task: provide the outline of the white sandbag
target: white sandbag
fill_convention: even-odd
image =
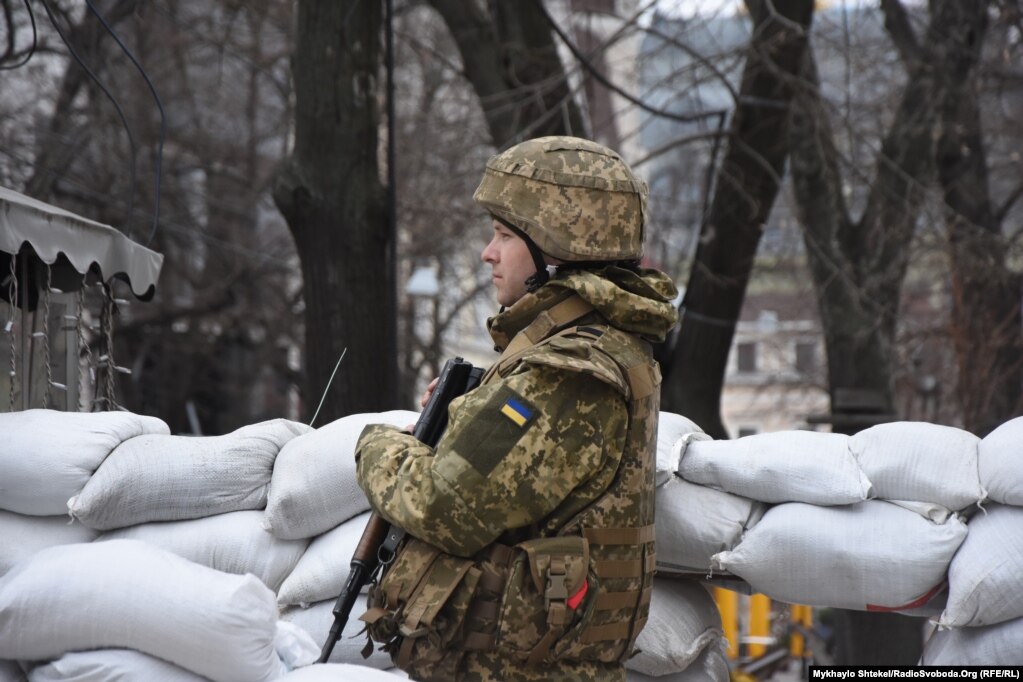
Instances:
[[[940,589],[953,556],[967,534],[967,527],[956,515],[943,524],[934,524],[916,513],[883,501],[872,500],[844,507],[821,507],[799,503],[786,503],[771,508],[733,550],[714,555],[715,566],[744,578],[754,590],[784,602],[862,610],[904,610],[926,602]]]
[[[126,440],[145,434],[168,434],[169,427],[161,419],[124,412],[81,413],[35,409],[0,414],[0,508],[27,515],[51,516],[66,514],[67,499],[78,494],[111,451]]]
[[[234,511],[261,509],[265,507],[274,461],[282,447],[296,436],[311,431],[307,425],[283,419],[275,419],[243,427],[227,435],[207,437],[161,436],[144,436],[128,440],[114,450],[77,496],[67,501],[67,508],[74,517],[93,528],[108,530],[154,521],[168,521],[198,518]]]
[[[925,502],[898,500],[885,500],[895,505],[914,512],[936,524],[943,524],[955,512],[939,504]]]
[[[660,676],[647,675],[634,670],[626,669],[626,682],[730,682],[730,671],[724,645],[707,647],[685,670]]]
[[[653,676],[660,676],[679,672],[688,668],[706,648],[722,648],[724,641],[720,613],[707,589],[696,580],[669,579],[655,578],[648,621],[635,642],[640,652],[626,661],[626,668]]]
[[[1019,417],[1001,425],[982,440],[979,445],[979,474],[981,483],[986,490],[990,499],[998,503],[1023,506],[1023,417]]]
[[[364,631],[365,623],[357,619],[365,610],[365,598],[360,597],[356,602],[349,619],[330,656],[329,663],[350,663],[380,669],[386,669],[394,665],[389,655],[375,648],[369,659],[363,659],[361,652],[367,641],[367,637]],[[333,609],[336,599],[331,599],[314,604],[308,608],[294,607],[283,609],[280,616],[281,620],[293,623],[305,630],[321,650],[334,620]],[[381,646],[374,642],[375,647]]]
[[[389,672],[357,664],[335,663],[329,663],[304,667],[293,671],[284,676],[281,680],[288,682],[394,682],[395,676]]]
[[[679,441],[683,441],[683,445],[692,440],[700,438],[709,440],[710,436],[704,433],[700,427],[684,416],[669,412],[661,411],[659,415],[657,438],[656,477],[655,485],[659,486],[664,484],[672,478],[678,468],[680,453],[685,447],[679,447]]]
[[[974,515],[968,523],[969,533],[951,563],[948,574],[949,586],[948,602],[939,622],[942,626],[974,626],[989,625],[1023,617],[1023,508],[993,504],[987,507],[987,512]]]
[[[1023,665],[1023,618],[1013,620],[989,626],[937,629],[925,643],[920,664],[925,665]]]
[[[71,523],[67,516],[28,516],[0,510],[0,576],[6,574],[15,564],[26,559],[42,549],[52,546],[92,541],[99,533],[78,523]]]
[[[67,653],[57,660],[34,668],[29,675],[29,682],[139,682],[203,682],[207,679],[173,664],[140,652],[126,649],[102,649],[100,650]]]
[[[664,573],[706,573],[712,565],[711,557],[720,552],[733,548],[746,530],[754,525],[764,512],[765,506],[761,503],[735,495],[690,483],[676,476],[655,491],[655,524],[658,571]]]
[[[366,512],[349,520],[328,532],[314,539],[281,585],[278,594],[278,604],[282,606],[291,605],[308,606],[313,603],[337,597],[341,592],[349,575],[351,559],[371,514]]]
[[[980,440],[974,435],[961,429],[922,422],[894,422],[871,427],[850,437],[850,449],[873,486],[874,495],[880,499],[916,501],[936,503],[955,511],[961,510],[982,500],[986,496],[978,474],[978,447]]]
[[[278,537],[286,539],[310,538],[321,534],[356,515],[368,510],[369,504],[357,483],[354,456],[356,443],[364,427],[369,424],[385,423],[402,428],[417,421],[418,413],[402,410],[388,412],[356,414],[341,418],[296,439],[283,448],[275,464],[266,509],[265,527]]]
[[[296,624],[288,621],[277,620],[274,641],[274,647],[277,654],[289,671],[296,668],[313,664],[319,659],[322,647],[318,646],[310,634]]]
[[[53,660],[68,652],[104,648],[128,648],[155,656],[217,682],[260,682],[277,678],[285,670],[273,647],[278,612],[273,593],[254,576],[237,576],[210,569],[138,540],[114,540],[107,542],[59,546],[44,549],[0,578],[0,658],[24,660]]]
[[[849,451],[849,437],[843,434],[823,433],[807,431],[785,431],[759,434],[731,440],[700,441],[692,443],[683,455],[677,472],[688,481],[768,503],[803,502],[819,505],[844,505],[862,501],[870,497],[871,483]]]
[[[184,521],[147,523],[104,533],[97,540],[129,539],[140,540],[162,548],[189,560],[224,572],[242,575],[252,573],[272,590],[276,592],[301,559],[308,545],[308,540],[280,540],[262,528],[263,515],[261,511],[239,511],[198,519]]]
[[[16,661],[0,660],[0,682],[24,682],[28,679],[25,673]]]

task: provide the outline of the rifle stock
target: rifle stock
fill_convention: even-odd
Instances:
[[[334,620],[320,655],[319,664],[327,662],[340,635],[346,625],[355,602],[363,587],[372,580],[378,570],[390,563],[404,534],[403,530],[390,524],[377,513],[373,511],[351,560],[349,577],[333,608]],[[432,447],[436,446],[447,424],[449,403],[455,398],[475,388],[484,374],[482,368],[476,368],[461,358],[457,357],[446,362],[437,385],[415,426],[413,435],[422,442]]]

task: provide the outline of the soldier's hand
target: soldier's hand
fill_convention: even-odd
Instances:
[[[436,388],[439,381],[439,377],[435,377],[428,385],[424,393],[421,398],[420,405],[425,408],[432,394]]]

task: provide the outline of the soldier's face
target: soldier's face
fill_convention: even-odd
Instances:
[[[481,259],[492,267],[492,277],[498,303],[503,306],[510,306],[527,293],[525,280],[535,273],[536,269],[525,241],[495,219],[493,225],[493,236],[489,244],[482,250]]]

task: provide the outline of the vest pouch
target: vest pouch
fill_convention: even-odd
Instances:
[[[394,561],[379,584],[371,588],[368,601],[369,610],[360,618],[366,622],[372,640],[385,643],[384,649],[397,656],[399,666],[403,667],[411,659],[426,661],[440,660],[445,647],[458,636],[481,573],[472,560],[452,556],[429,544],[410,537],[399,549]]]
[[[588,590],[597,586],[587,584],[589,564],[589,547],[586,539],[579,536],[557,536],[530,540],[515,546],[516,554],[511,562],[509,574],[501,604],[497,641],[497,648],[508,655],[536,663],[547,659],[551,649],[566,632],[577,629],[586,614],[590,612],[591,600],[586,598]]]

